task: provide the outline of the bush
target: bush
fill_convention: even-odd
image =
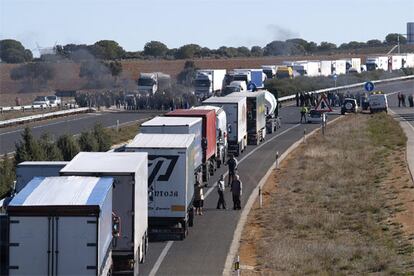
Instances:
[[[62,153],[64,161],[70,161],[75,155],[79,153],[80,150],[77,142],[74,138],[73,136],[67,134],[61,135],[57,141],[57,146],[60,150]]]

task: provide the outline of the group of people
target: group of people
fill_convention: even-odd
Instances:
[[[238,174],[237,173],[238,161],[233,155],[229,155],[229,159],[226,163],[228,167],[228,179],[227,188],[229,188],[232,194],[233,204],[233,210],[241,210],[242,183]],[[196,215],[203,215],[204,197],[204,193],[203,188],[207,187],[207,184],[203,184],[200,180],[197,180],[195,185],[194,198],[194,206]],[[217,190],[218,196],[217,209],[227,209],[227,206],[224,195],[226,188],[225,180],[223,173],[219,179],[217,183]]]
[[[398,100],[398,107],[406,107],[406,95],[404,93],[398,92],[397,96]],[[410,107],[414,107],[414,102],[413,95],[411,94],[407,97],[408,99],[409,108]]]

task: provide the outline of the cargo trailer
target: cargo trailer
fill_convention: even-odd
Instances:
[[[247,127],[246,112],[247,106],[246,101],[246,97],[239,96],[241,97],[211,97],[202,102],[203,105],[212,105],[220,107],[226,112],[227,120],[227,132],[228,152],[233,154],[237,156],[246,149],[247,141]]]
[[[334,60],[336,61],[332,61],[332,72],[337,75],[344,74],[346,74],[346,60]]]
[[[203,163],[202,168],[203,181],[208,181],[209,177],[214,174],[217,165],[216,152],[217,143],[216,140],[216,114],[214,110],[208,110],[186,109],[176,109],[176,110],[166,113],[165,116],[172,117],[191,117],[202,118],[202,159]]]
[[[323,76],[328,76],[332,75],[332,61],[324,60],[325,61],[320,61],[320,74]]]
[[[125,152],[144,152],[148,154],[148,210],[149,232],[150,238],[155,239],[168,239],[178,237],[183,240],[188,234],[188,227],[193,225],[193,210],[192,205],[193,201],[195,180],[194,175],[194,152],[195,134],[138,134],[125,148]]]
[[[194,117],[176,117],[158,116],[154,118],[141,124],[140,129],[140,133],[165,134],[195,134],[194,153],[194,167],[197,174],[202,172],[203,157],[202,152],[202,118]]]
[[[266,133],[265,126],[266,128],[266,118],[265,97],[265,93],[261,91],[256,92],[238,92],[232,93],[225,97],[246,97],[247,107],[246,111],[247,125],[247,143],[250,145],[257,145],[264,140]]]
[[[28,183],[35,177],[39,177],[58,176],[61,169],[66,166],[70,162],[64,161],[26,161],[19,163],[16,167],[16,183],[15,192],[17,193],[21,191],[25,186]]]
[[[212,110],[216,111],[216,142],[217,144],[216,149],[216,153],[217,167],[220,168],[221,164],[225,163],[226,162],[227,150],[228,145],[227,144],[227,119],[226,112],[220,107],[210,105],[207,105],[203,106],[193,107],[193,109]]]
[[[112,204],[112,211],[116,217],[120,220],[120,228],[122,229],[119,236],[114,237],[112,252],[113,268],[113,272],[133,272],[136,276],[138,273],[139,263],[144,261],[148,245],[147,240],[148,218],[147,220],[148,206],[148,162],[147,154],[143,153],[107,152],[81,152],[75,156],[69,164],[62,169],[60,173],[65,176],[73,175],[82,176],[101,176],[112,177],[114,180]]]
[[[399,69],[403,68],[403,56],[401,55],[394,55],[390,58],[392,58],[392,65],[391,69],[394,70],[401,70]]]
[[[113,231],[112,218],[112,191],[113,179],[109,177],[75,177],[37,177],[33,179],[12,199],[7,208],[9,237],[9,262],[8,267],[9,275],[108,275],[111,267],[111,247]]]
[[[140,73],[140,76],[137,82],[138,86],[138,88],[137,86],[139,92],[149,96],[149,95],[153,95],[159,91],[162,92],[170,88],[171,86],[171,76],[163,73],[161,72],[154,72],[150,73]]]

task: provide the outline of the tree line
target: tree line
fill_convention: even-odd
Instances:
[[[340,50],[352,50],[371,47],[377,47],[395,45],[399,39],[400,44],[406,44],[406,38],[400,34],[394,33],[389,33],[382,42],[380,39],[372,39],[365,42],[353,41],[339,45],[328,42],[317,43],[299,38],[289,39],[284,41],[276,40],[269,43],[263,47],[259,46],[247,47],[243,46],[239,47],[232,47],[222,46],[217,49],[212,49],[195,44],[187,44],[177,48],[170,48],[165,44],[159,41],[151,41],[146,43],[142,51],[127,51],[115,41],[111,40],[101,40],[91,45],[81,44],[73,44],[59,45],[55,46],[55,54],[42,55],[39,60],[46,61],[64,59],[68,59],[78,62],[89,59],[92,56],[97,59],[105,60],[136,59],[149,59],[153,58],[166,59],[219,58],[248,57],[274,56],[283,55],[309,55],[321,52]],[[31,51],[25,48],[19,41],[11,39],[0,40],[0,57],[3,62],[10,63],[19,63],[28,62],[33,60],[33,55]]]
[[[67,134],[62,135],[55,140],[47,133],[43,134],[38,140],[34,137],[30,128],[26,127],[21,135],[21,139],[15,145],[15,153],[14,157],[8,156],[7,154],[3,156],[3,160],[0,160],[0,198],[9,191],[16,177],[15,173],[15,169],[18,164],[25,161],[69,161],[77,154],[81,151],[96,152],[104,152],[109,150],[112,144],[112,138],[101,124],[96,124],[91,131],[82,132],[78,138]]]

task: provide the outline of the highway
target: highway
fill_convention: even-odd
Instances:
[[[212,187],[226,168],[222,167],[209,182],[209,187],[205,189],[205,211],[203,216],[196,216],[194,226],[190,229],[188,237],[184,241],[151,242],[145,264],[140,265],[140,275],[222,275],[225,263],[233,237],[235,229],[240,217],[241,211],[235,211],[231,209],[232,205],[231,195],[229,191],[225,192],[228,210],[217,210],[216,205],[218,197],[216,190]],[[298,124],[300,116],[298,107],[287,105],[281,109],[280,114],[282,118],[282,128],[272,135],[268,135],[265,142],[257,147],[249,145],[247,149],[239,158],[239,172],[243,185],[242,207],[243,207],[251,193],[275,160],[276,152],[280,155],[296,141],[302,138],[305,128],[308,133],[320,125]],[[121,124],[131,122],[153,116],[155,114],[141,113],[93,113],[50,120],[31,124],[34,135],[38,138],[43,132],[48,132],[56,137],[64,133],[77,134],[85,130],[89,130],[95,123],[99,122],[106,126],[115,126],[118,119]],[[24,126],[0,129],[0,154],[14,151],[14,143],[19,139]],[[387,93],[406,92],[414,93],[414,81],[407,81],[399,83],[378,84],[376,90],[382,90]],[[397,108],[396,94],[392,94],[389,101],[390,107],[397,113],[406,113],[406,117],[411,119],[411,124],[414,123],[413,113],[414,109]],[[329,116],[330,120],[338,116],[337,113]]]
[[[241,212],[232,210],[232,203],[230,191],[226,191],[226,202],[228,206],[227,210],[217,210],[216,205],[218,197],[215,189],[210,187],[218,180],[219,174],[226,172],[222,167],[209,183],[210,188],[206,188],[207,196],[205,200],[205,211],[203,216],[196,216],[194,226],[190,231],[189,236],[183,241],[154,242],[149,244],[149,252],[145,263],[140,268],[140,275],[222,275],[226,259]],[[282,129],[272,135],[267,136],[266,143],[258,147],[249,146],[247,151],[240,158],[239,172],[243,185],[242,208],[256,185],[266,173],[275,159],[277,150],[280,155],[297,140],[302,138],[304,129],[308,132],[318,127],[318,125],[297,124],[300,117],[298,107],[288,106],[281,109],[282,123]],[[380,89],[387,93],[399,91],[406,93],[414,91],[414,81],[405,81],[407,82],[378,85],[375,89]],[[396,103],[391,100],[389,104],[395,107]],[[330,120],[339,115],[329,115]]]
[[[47,132],[55,139],[63,134],[70,134],[75,135],[87,130],[90,130],[95,124],[99,122],[105,127],[116,126],[118,119],[120,124],[130,123],[139,120],[145,120],[154,116],[158,112],[150,113],[137,113],[121,112],[117,113],[113,112],[97,112],[95,113],[89,113],[64,117],[49,120],[41,121],[19,126],[0,129],[0,154],[14,152],[15,148],[15,142],[19,141],[23,130],[28,124],[31,128],[34,136],[38,138],[44,133]]]

